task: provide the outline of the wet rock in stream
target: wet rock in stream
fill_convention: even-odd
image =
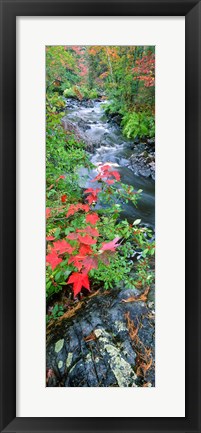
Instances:
[[[139,154],[132,154],[130,158],[131,168],[135,174],[136,175],[140,175],[144,177],[152,177],[153,181],[155,178],[155,152],[152,150],[148,152],[146,149],[145,151]]]
[[[85,142],[85,148],[88,152],[93,153],[95,148],[93,142],[89,140],[89,138],[85,135],[85,131],[91,128],[90,127],[90,126],[85,123],[84,121],[80,120],[80,124],[77,124],[77,125],[69,120],[65,117],[62,119],[62,123],[65,130],[71,132],[75,135],[77,139],[82,141]],[[84,124],[84,128],[83,126]]]
[[[47,336],[47,369],[49,373],[46,386],[81,387],[139,387],[146,383],[154,387],[154,315],[144,302],[123,302],[139,292],[126,289],[121,290],[114,289],[110,292],[104,292],[85,299],[73,317],[64,318],[56,323]]]

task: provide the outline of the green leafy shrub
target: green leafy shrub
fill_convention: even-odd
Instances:
[[[131,112],[133,113],[128,113],[123,116],[122,124],[123,128],[123,132],[126,137],[129,138],[133,138],[137,137],[142,138],[143,136],[150,137],[154,137],[155,135],[155,124],[154,117],[152,114],[145,112]]]
[[[117,113],[122,114],[124,113],[124,109],[122,105],[121,107],[118,99],[115,99],[103,104],[102,107],[106,114],[108,115],[115,114]]]
[[[46,315],[46,321],[47,323],[52,319],[56,320],[57,319],[62,316],[63,316],[64,312],[64,310],[63,306],[57,303],[55,303],[54,306],[51,311],[50,314]]]
[[[69,98],[76,98],[76,95],[74,90],[73,87],[69,87],[71,88],[66,88],[63,93],[64,97]]]
[[[54,206],[62,206],[61,196],[67,195],[69,203],[81,200],[82,196],[82,191],[78,184],[78,168],[83,166],[91,168],[91,164],[88,155],[85,151],[85,146],[83,142],[77,140],[74,134],[64,131],[61,121],[63,114],[57,112],[58,103],[53,98],[47,99],[46,118],[46,204],[47,208]],[[49,229],[51,230],[56,228],[59,234],[60,229],[54,221],[51,221]],[[63,174],[63,178],[59,177]]]
[[[89,99],[94,99],[98,98],[98,93],[96,89],[90,89],[88,95]]]
[[[64,91],[63,93],[64,97],[68,98],[87,99],[95,99],[98,97],[98,93],[96,89],[90,89],[86,86],[73,86],[71,87],[67,87]]]

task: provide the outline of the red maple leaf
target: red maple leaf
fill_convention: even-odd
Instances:
[[[73,287],[74,297],[79,293],[80,293],[82,287],[83,287],[90,291],[90,286],[88,276],[86,273],[82,273],[74,272],[69,278],[67,282],[67,284],[73,284]]]
[[[114,184],[115,181],[111,179],[107,179],[105,182],[110,185],[110,184]]]
[[[59,240],[55,242],[54,242],[53,246],[54,245],[53,249],[54,251],[58,251],[59,254],[69,253],[70,255],[74,250],[74,249],[68,242],[63,239],[64,240]]]
[[[120,175],[119,172],[115,171],[111,171],[110,174],[110,175],[114,176],[117,181],[121,180],[120,179]]]
[[[66,202],[67,196],[68,195],[62,195],[61,198],[61,202],[64,203]]]
[[[97,269],[98,265],[98,261],[97,257],[88,256],[86,257],[85,257],[82,263],[84,268],[84,272],[88,273],[91,269]]]
[[[91,204],[96,201],[97,201],[98,197],[98,195],[97,195],[100,191],[100,189],[99,188],[95,189],[91,188],[89,188],[83,192],[86,194],[89,194],[86,199],[87,200],[89,204]]]
[[[89,188],[83,192],[86,194],[89,193],[96,194],[102,190],[99,188],[95,189],[93,188]]]
[[[80,255],[85,256],[88,254],[92,253],[93,252],[90,246],[91,245],[81,244],[81,247],[80,245],[79,251]]]
[[[82,210],[85,210],[83,211],[88,212],[90,209],[88,204],[84,204],[86,205],[82,205]]]
[[[75,233],[71,233],[67,235],[67,239],[74,240],[76,240],[78,238],[78,234]]]
[[[80,271],[81,270],[83,265],[82,262],[85,257],[81,255],[77,255],[72,257],[68,260],[68,264],[74,263],[72,264],[76,267],[78,267],[76,268]]]
[[[50,208],[46,208],[46,218],[48,219],[51,215],[51,209]]]
[[[86,226],[85,232],[90,235],[94,237],[96,237],[100,236],[98,230],[95,228],[93,228],[88,226],[87,228]]]
[[[54,236],[47,236],[46,239],[48,241],[53,241],[55,239]]]
[[[111,167],[110,165],[106,164],[107,165],[103,165],[100,167],[103,172],[107,172]]]
[[[90,208],[89,209],[89,205],[85,204],[85,205],[81,203],[76,203],[78,204],[71,204],[66,215],[66,217],[68,217],[72,215],[73,215],[80,210],[85,210],[83,211],[88,212]]]
[[[98,215],[95,213],[91,214],[86,215],[86,222],[88,222],[93,225],[97,224],[96,223],[99,219]]]
[[[93,202],[97,201],[97,196],[91,195],[91,194],[87,196],[86,199],[88,202],[90,206]]]
[[[112,251],[116,251],[114,250],[121,244],[117,244],[117,243],[120,239],[121,238],[117,237],[112,241],[107,243],[103,243],[101,248],[100,251],[100,252],[108,250]]]
[[[72,257],[68,260],[68,264],[74,263],[73,264],[79,271],[83,268],[82,267],[84,268],[84,272],[87,273],[92,269],[97,269],[98,265],[98,261],[97,257],[91,256],[86,256],[86,252],[88,255],[90,252],[94,252],[92,250],[84,251],[82,248],[82,255],[81,253],[76,255]]]
[[[49,264],[52,268],[52,270],[54,270],[58,264],[62,262],[62,259],[58,257],[57,253],[55,252],[57,251],[52,251],[51,253],[46,256],[46,260],[47,264]]]
[[[89,234],[90,236],[97,237],[99,236],[99,234],[98,230],[89,226],[88,226],[84,229],[77,229],[76,232],[79,233]]]
[[[93,182],[97,180],[101,180],[101,179],[105,182],[109,184],[112,184],[116,181],[113,179],[109,179],[112,177],[114,177],[118,182],[120,179],[120,174],[116,171],[111,170],[111,166],[109,165],[104,165],[99,167],[100,173],[91,181]],[[108,179],[105,179],[106,178]]]
[[[91,237],[92,236],[86,235],[83,237],[79,235],[78,234],[78,238],[80,242],[80,243],[88,245],[91,245],[96,243],[96,240]]]
[[[66,215],[66,217],[70,217],[68,216],[74,215],[74,213],[76,213],[79,209],[79,204],[73,205],[75,204],[71,204],[69,207],[68,211]]]

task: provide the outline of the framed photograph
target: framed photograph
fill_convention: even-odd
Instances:
[[[1,50],[1,162],[1,391],[1,432],[141,431],[200,432],[200,285],[200,144],[201,6],[199,1],[151,1],[110,2],[82,1],[1,1],[1,21],[2,27]]]

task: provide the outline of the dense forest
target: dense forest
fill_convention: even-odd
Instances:
[[[155,300],[154,281],[154,261],[155,247],[154,224],[155,136],[155,49],[151,46],[46,46],[46,264],[47,334],[47,386],[99,386],[104,387],[119,386],[154,386],[154,304]]]

